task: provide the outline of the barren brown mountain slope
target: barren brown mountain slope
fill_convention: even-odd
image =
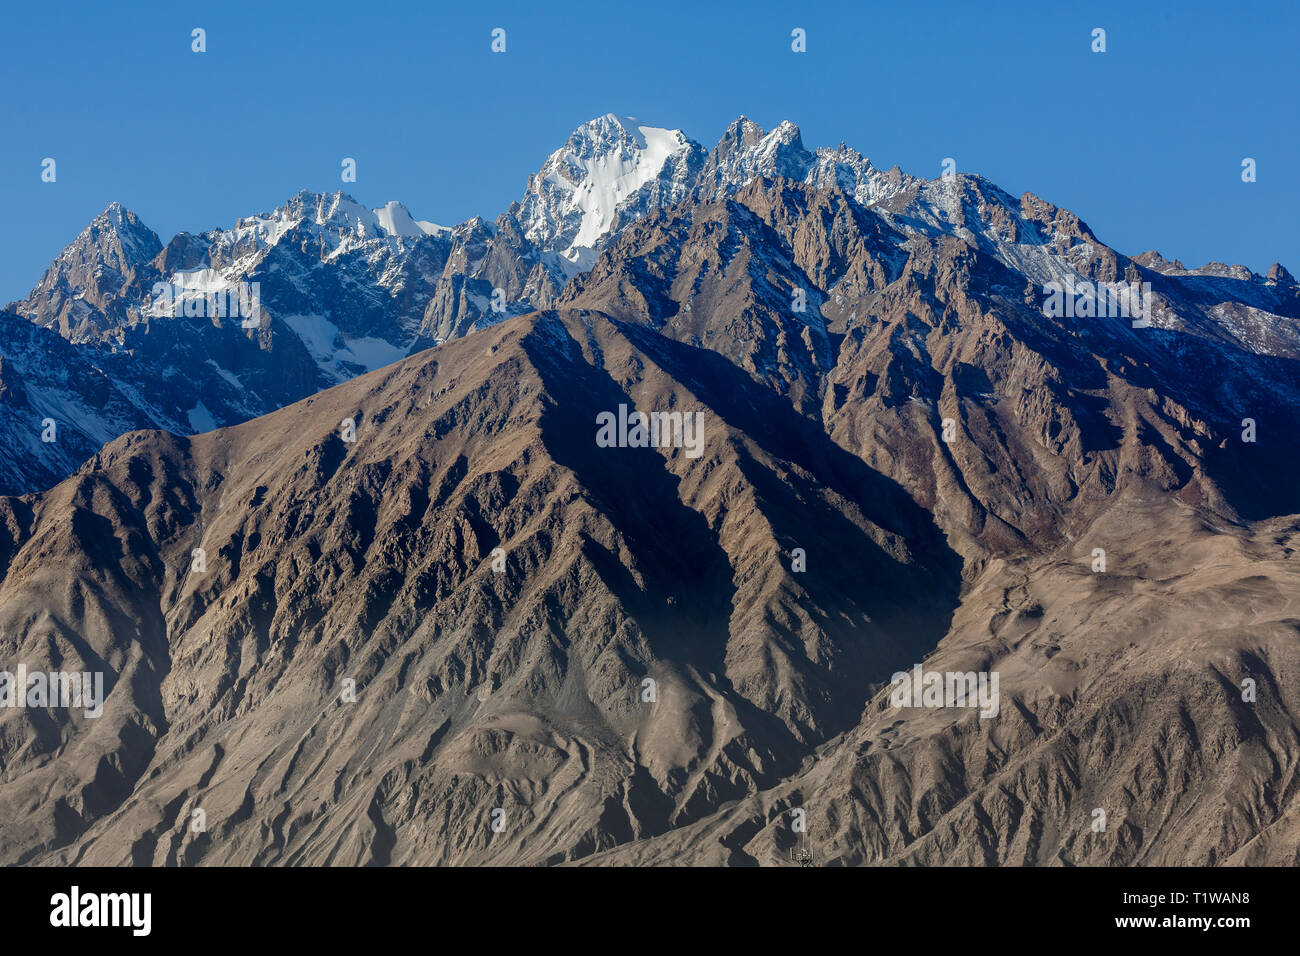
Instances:
[[[1300,590],[1294,556],[1300,534],[1294,521],[1261,526],[1245,537],[1173,502],[1128,501],[1089,529],[1088,539],[1109,545],[1107,574],[1091,573],[1091,549],[1080,542],[1061,549],[1037,567],[995,560],[968,588],[951,630],[924,667],[940,671],[994,668],[1001,674],[1002,713],[985,721],[970,710],[893,709],[884,690],[865,709],[860,725],[818,749],[799,774],[683,829],[588,857],[588,864],[784,863],[793,849],[809,845],[817,865],[1296,865],[1300,860],[1297,795]],[[806,809],[808,837],[792,832],[793,808]],[[1253,703],[1241,699],[1248,678],[1258,687]]]
[[[499,805],[514,817],[513,850],[493,842],[494,858],[543,861],[691,819],[797,767],[806,746],[853,723],[870,687],[940,638],[957,597],[959,565],[926,515],[890,483],[871,474],[768,392],[683,349],[658,365],[608,320],[576,314],[536,316],[456,342],[244,426],[183,440],[134,433],[112,444],[82,472],[39,500],[7,499],[3,626],[30,669],[74,660],[110,669],[112,687],[103,718],[34,724],[31,710],[7,714],[8,739],[28,738],[6,761],[5,802],[34,808],[3,835],[10,858],[40,858],[76,833],[74,859],[110,862],[183,860],[353,862],[470,859],[488,846],[487,811]],[[596,412],[620,404],[702,410],[706,454],[595,448]],[[796,582],[783,555],[788,537],[854,567]],[[209,837],[189,842],[184,828],[195,805],[214,822]],[[720,402],[708,406],[686,381],[708,375]],[[357,681],[357,704],[339,703],[343,677]],[[656,704],[640,705],[643,678],[658,683]],[[191,572],[192,549],[206,550],[206,573]],[[339,438],[345,417],[356,421],[356,443]],[[505,551],[505,572],[490,568],[495,547]]]
[[[1020,278],[978,243],[901,233],[836,190],[758,180],[732,201],[677,206],[632,225],[559,298],[560,311],[526,315],[440,346],[243,425],[185,439],[144,431],[121,437],[48,494],[0,500],[0,647],[11,667],[105,670],[110,689],[103,716],[20,708],[0,710],[0,859],[12,863],[351,863],[782,862],[796,841],[790,810],[805,809],[817,863],[1196,863],[1296,861],[1297,641],[1295,517],[1293,369],[1284,359],[1208,348],[1212,335],[1045,318]],[[999,672],[1000,714],[890,707],[889,677],[920,662],[929,669]],[[703,450],[598,447],[597,415],[620,408],[700,413]],[[1238,441],[1242,416],[1259,420],[1260,442]]]

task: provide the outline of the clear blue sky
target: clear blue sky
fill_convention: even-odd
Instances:
[[[608,111],[683,130],[708,148],[741,112],[768,128],[785,118],[800,124],[808,147],[846,142],[880,164],[931,178],[948,155],[1017,195],[1026,189],[1079,213],[1106,242],[1131,255],[1153,247],[1192,266],[1216,259],[1261,270],[1276,259],[1300,274],[1300,124],[1298,120],[1300,13],[1295,3],[981,3],[970,0],[798,3],[736,2],[727,13],[711,2],[494,4],[355,0],[279,5],[226,1],[195,4],[7,3],[0,32],[0,303],[25,295],[57,252],[112,199],[131,207],[166,241],[173,233],[231,225],[238,216],[269,210],[302,188],[347,191],[369,206],[400,198],[416,216],[450,225],[476,214],[493,217],[521,194],[527,177],[577,124]],[[338,166],[344,156],[357,158],[358,182],[342,186]],[[507,29],[507,53],[490,53],[490,30]],[[808,53],[789,51],[793,27],[807,30]],[[206,29],[208,53],[191,53],[190,30]],[[1090,52],[1092,28],[1107,29],[1107,53]],[[1258,182],[1241,183],[1241,160],[1257,159]],[[57,183],[40,182],[41,160],[57,160]]]

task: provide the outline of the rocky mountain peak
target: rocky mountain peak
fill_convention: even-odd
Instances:
[[[865,206],[893,198],[919,181],[896,169],[885,172],[876,169],[867,158],[841,141],[837,148],[821,147],[812,152],[805,147],[799,127],[786,119],[768,132],[743,115],[729,126],[707,158],[698,180],[696,193],[701,199],[723,199],[757,177],[785,178],[821,187],[832,187],[844,190]]]
[[[531,176],[523,199],[508,210],[520,223],[525,237],[543,251],[555,251],[576,268],[588,268],[596,251],[613,231],[651,210],[685,199],[705,159],[703,149],[679,130],[648,126],[634,119],[607,114],[579,126],[560,149],[551,154],[538,172]]]
[[[782,177],[803,180],[814,160],[814,155],[804,148],[798,126],[788,121],[782,121],[773,131],[767,132],[745,116],[741,116],[729,126],[707,158],[699,177],[697,192],[704,199],[720,199],[740,188],[757,176]]]
[[[1135,262],[1153,271],[1168,274],[1187,271],[1182,262],[1176,259],[1168,260],[1156,250],[1150,250],[1134,257]]]
[[[1266,282],[1271,285],[1284,285],[1293,286],[1297,283],[1294,278],[1288,270],[1279,263],[1275,262],[1268,268],[1266,276]]]
[[[159,237],[142,222],[137,215],[117,202],[110,202],[55,259],[27,298],[16,304],[16,310],[39,324],[57,328],[66,338],[75,339],[95,334],[113,323],[103,320],[102,313],[114,310],[124,292],[140,274],[149,270],[151,260],[163,249]]]
[[[162,248],[159,237],[143,223],[135,213],[114,201],[95,217],[63,251],[46,274],[48,278],[52,273],[73,280],[79,278],[85,269],[111,270],[123,276],[151,260]]]

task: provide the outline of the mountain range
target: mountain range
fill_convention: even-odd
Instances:
[[[709,152],[683,134],[608,114],[583,125],[530,177],[523,198],[491,222],[476,218],[451,228],[417,220],[397,201],[370,211],[345,194],[300,193],[273,211],[241,219],[230,229],[178,234],[165,244],[135,214],[113,202],[61,253],[29,295],[0,312],[0,430],[11,447],[25,449],[0,468],[0,492],[19,494],[51,486],[112,437],[142,426],[188,434],[242,422],[436,344],[513,316],[561,304],[570,279],[592,269],[599,252],[633,222],[682,202],[725,202],[755,178],[780,178],[841,191],[907,236],[956,236],[974,243],[1034,285],[1062,279],[1157,279],[1159,301],[1169,301],[1167,322],[1192,312],[1219,335],[1291,357],[1300,349],[1294,326],[1275,319],[1295,317],[1295,282],[1279,265],[1264,276],[1215,263],[1190,271],[1153,253],[1130,260],[1108,250],[1074,216],[1028,194],[1016,200],[979,177],[958,175],[927,182],[893,169],[882,172],[850,147],[805,149],[798,128],[787,121],[768,132],[741,116]],[[261,309],[253,327],[201,308],[184,315],[180,302],[255,287]],[[58,441],[41,441],[47,419],[56,422]],[[64,342],[22,326],[22,320],[57,334]],[[47,353],[61,353],[49,379]]]
[[[924,179],[877,168],[848,146],[808,150],[790,122],[766,132],[742,116],[709,151],[682,134],[607,114],[577,129],[498,219],[438,227],[393,202],[372,211],[343,194],[301,193],[273,212],[164,243],[132,213],[113,203],[54,262],[30,295],[0,313],[0,432],[7,444],[0,496],[0,649],[30,670],[103,670],[108,693],[101,718],[74,710],[0,709],[0,861],[49,864],[773,864],[806,849],[816,864],[1110,865],[1300,863],[1297,578],[1300,289],[1286,269],[1183,264],[1108,248],[1075,213],[965,173]],[[999,712],[893,705],[893,678],[914,669],[999,674]],[[701,456],[677,447],[601,447],[595,423],[621,408],[692,413],[704,431]],[[256,283],[256,323],[160,307],[159,284],[182,302]]]

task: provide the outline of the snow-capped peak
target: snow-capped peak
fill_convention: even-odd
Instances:
[[[414,219],[403,204],[393,201],[371,210],[345,192],[321,193],[303,190],[272,211],[239,219],[233,227],[203,234],[211,244],[210,265],[230,275],[243,274],[251,269],[287,236],[310,232],[322,258],[326,259],[377,243],[395,253],[403,247],[428,235],[448,235],[450,230],[434,223]]]
[[[422,235],[444,234],[450,232],[450,228],[425,221],[415,220],[403,204],[396,201],[391,201],[373,210],[380,229],[390,236],[409,238],[417,238]]]
[[[539,171],[530,178],[524,198],[511,209],[523,228],[525,237],[544,251],[555,251],[579,268],[587,268],[603,238],[624,224],[661,205],[667,205],[685,198],[703,161],[703,149],[680,131],[650,126],[631,118],[606,114],[581,125],[561,148],[552,153]]]
[[[303,204],[306,209],[315,204],[314,221],[318,226],[333,226],[360,239],[387,238],[408,239],[450,231],[433,223],[415,220],[403,204],[397,201],[391,201],[380,207],[369,209],[347,194],[340,191],[330,194],[300,194],[300,198],[307,197],[310,202]]]
[[[113,201],[88,225],[78,239],[95,241],[100,233],[109,233],[113,235],[126,256],[135,262],[146,261],[158,252],[159,244],[158,237],[142,223],[134,212],[122,206],[120,202]]]

